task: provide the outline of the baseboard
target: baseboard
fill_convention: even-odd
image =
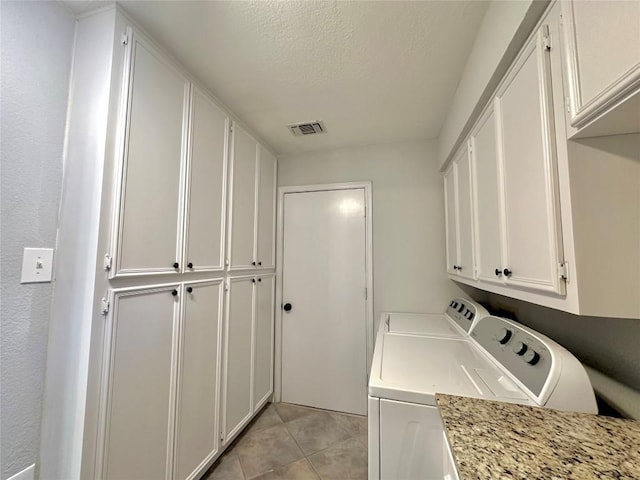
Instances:
[[[7,479],[8,480],[34,480],[35,465],[34,463],[23,470]]]

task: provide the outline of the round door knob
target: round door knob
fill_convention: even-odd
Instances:
[[[193,263],[191,262],[190,261],[187,265],[188,268],[191,269],[193,268]]]
[[[284,303],[283,309],[284,311],[288,312],[292,310],[292,305],[290,303],[286,303],[285,305]]]
[[[498,339],[499,343],[503,345],[507,343],[510,339],[512,335],[512,331],[506,328],[502,328],[498,336]]]
[[[511,271],[507,268],[506,267],[503,271],[503,273],[505,276],[509,277],[511,276],[513,272]]]
[[[179,263],[178,262],[174,262],[173,264],[173,268],[176,269],[180,268],[179,267]]]
[[[261,282],[263,280],[260,278],[258,278],[258,282]]]
[[[193,292],[193,288],[190,286],[188,287],[186,288],[188,289],[186,289],[188,293],[192,293]]]
[[[502,275],[502,271],[500,269],[496,268],[495,271],[495,275],[498,276]]]
[[[256,279],[254,278],[252,278],[252,283],[256,283]]]
[[[523,357],[526,362],[531,365],[534,365],[538,363],[540,359],[540,355],[536,352],[533,350],[529,350]]]
[[[513,349],[514,353],[521,356],[524,355],[528,348],[528,346],[522,342],[517,342],[514,347]]]
[[[259,260],[258,265],[261,266],[262,264],[261,260],[260,262]]]
[[[253,266],[256,266],[256,262],[254,260],[252,263]]]
[[[173,296],[177,296],[178,294],[178,292],[175,288],[174,291],[173,289],[171,293],[172,295]]]

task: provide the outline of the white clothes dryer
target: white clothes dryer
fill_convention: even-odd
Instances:
[[[594,394],[584,368],[568,351],[547,337],[507,319],[486,315],[474,322],[468,334],[456,337],[441,337],[424,335],[424,327],[418,327],[416,332],[393,328],[382,322],[377,335],[369,384],[369,478],[373,480],[453,479],[457,477],[435,401],[435,393],[442,393],[593,413],[597,412]],[[393,314],[389,314],[389,324],[393,325]]]

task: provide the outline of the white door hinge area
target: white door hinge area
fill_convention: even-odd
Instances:
[[[569,283],[569,266],[568,262],[563,262],[558,264],[558,274],[560,279],[566,281],[564,282]]]
[[[225,281],[224,282],[224,290],[225,292],[229,291],[229,281],[227,280]]]
[[[551,39],[548,25],[544,25],[543,27],[542,42],[543,46],[546,51],[550,51],[551,49]]]
[[[368,288],[365,287],[364,292],[364,297],[366,301],[368,298]]]
[[[566,109],[567,113],[571,113],[570,100],[568,96],[566,98],[565,96],[565,101]]]
[[[107,316],[109,312],[110,307],[110,303],[108,299],[105,297],[103,297],[101,301],[101,312],[103,316]]]
[[[121,44],[124,46],[128,45],[129,41],[129,35],[125,32],[124,31],[121,35]]]
[[[106,255],[105,253],[103,265],[105,271],[110,271],[112,267],[112,259],[111,255],[107,253]]]

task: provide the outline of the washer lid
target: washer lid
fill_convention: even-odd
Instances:
[[[467,340],[447,338],[435,338],[393,334],[380,335],[375,349],[381,348],[374,357],[369,385],[370,396],[430,405],[435,405],[435,393],[441,393],[491,399],[499,399],[503,401],[515,401],[528,403],[528,398],[502,374],[501,370],[490,362],[484,354]],[[493,383],[493,390],[482,378],[500,379]],[[495,385],[501,385],[500,390]]]
[[[415,335],[428,335],[432,336],[457,338],[463,336],[459,328],[452,323],[444,314],[426,314],[404,313],[388,313],[383,315],[383,319],[386,315],[386,332],[391,333]]]

